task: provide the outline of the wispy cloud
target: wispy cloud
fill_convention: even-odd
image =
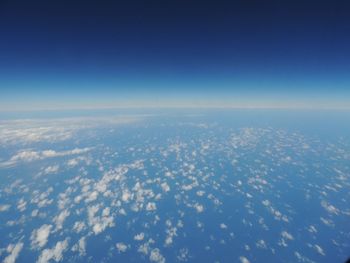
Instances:
[[[9,167],[14,166],[20,163],[26,163],[34,161],[41,160],[48,158],[61,157],[65,156],[82,154],[90,151],[93,148],[75,148],[75,149],[64,151],[47,150],[41,151],[24,150],[19,152],[13,156],[7,161],[3,162],[0,163],[0,168],[3,167]]]

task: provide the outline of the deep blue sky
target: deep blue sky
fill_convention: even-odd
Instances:
[[[350,106],[350,1],[260,1],[192,1],[188,0],[166,1],[32,1],[1,0],[0,8],[0,109],[100,107],[131,105],[229,105],[248,106],[318,105],[329,107]]]

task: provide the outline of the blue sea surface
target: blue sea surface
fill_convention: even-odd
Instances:
[[[0,115],[0,260],[4,262],[270,262],[345,262],[350,254],[350,113],[345,111],[208,110],[124,110],[9,113]]]

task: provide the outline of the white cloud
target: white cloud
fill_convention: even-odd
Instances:
[[[221,229],[227,229],[227,225],[223,223],[221,223],[220,226]]]
[[[57,262],[61,261],[63,258],[63,252],[67,249],[68,245],[68,239],[67,237],[64,241],[60,241],[56,243],[55,247],[54,247],[51,249],[47,249],[43,250],[37,262],[38,263],[46,263],[50,261],[51,260],[53,260]]]
[[[240,256],[239,258],[241,263],[249,263],[250,261],[245,257],[244,256]]]
[[[325,201],[323,201],[322,200],[321,205],[327,212],[332,213],[337,215],[338,213],[339,215],[339,209]]]
[[[127,190],[123,190],[122,197],[122,199],[125,203],[126,201],[127,203],[130,198],[131,197],[131,193],[126,189]]]
[[[31,244],[32,248],[37,249],[44,247],[46,244],[52,228],[52,225],[50,225],[44,224],[44,225],[40,227],[40,228],[33,231],[31,235]]]
[[[281,232],[282,237],[289,240],[293,240],[294,238],[291,234],[286,231],[282,231],[284,232]]]
[[[166,192],[170,191],[170,189],[169,185],[165,182],[161,184],[162,189],[165,193]]]
[[[127,249],[128,248],[127,245],[121,242],[117,242],[119,243],[116,243],[116,247],[119,253],[125,252]]]
[[[70,212],[66,209],[67,210],[63,210],[58,216],[54,217],[54,219],[53,220],[56,225],[56,229],[62,229],[63,225],[63,224],[65,220],[70,214]]]
[[[151,262],[164,263],[165,263],[166,260],[165,259],[163,255],[161,254],[159,249],[157,248],[156,248],[151,251],[150,256],[149,258]]]
[[[88,197],[88,198],[85,199],[85,202],[91,202],[96,200],[98,196],[98,192],[96,191],[94,191],[90,193]]]
[[[258,240],[256,243],[256,246],[261,249],[266,249],[267,247],[267,245],[265,241],[261,239],[262,240]]]
[[[324,251],[319,245],[315,244],[314,247],[317,252],[322,255],[325,256],[325,252]]]
[[[44,169],[44,174],[48,174],[57,173],[59,169],[59,166],[58,165],[54,165],[52,166],[48,166],[48,167]]]
[[[11,206],[7,204],[3,204],[5,205],[0,205],[0,212],[3,212],[8,211]]]
[[[88,220],[89,224],[92,228],[92,232],[93,231],[95,235],[99,234],[104,231],[107,227],[113,227],[114,225],[114,217],[109,215],[109,211],[107,214],[108,209],[104,209],[102,212],[102,216],[96,216],[96,213],[99,211],[100,207],[99,205],[96,205],[88,207]]]
[[[76,233],[80,233],[82,231],[86,228],[85,223],[82,221],[77,221],[79,222],[75,222],[73,228],[73,229]]]
[[[205,193],[205,191],[201,190],[200,190],[195,193],[199,196],[203,196]]]
[[[74,166],[78,165],[79,161],[78,163],[78,159],[74,158],[72,159],[71,159],[67,161],[67,165],[70,167],[76,167]]]
[[[17,206],[18,210],[22,212],[26,209],[27,202],[22,198],[21,198],[18,203]]]
[[[110,117],[106,118],[102,117],[88,118],[66,118],[44,119],[20,119],[8,121],[0,121],[0,144],[26,144],[49,141],[50,142],[58,142],[70,139],[80,130],[96,127],[107,124],[115,125],[134,122],[140,119],[142,116],[137,116],[129,117],[121,116],[119,117]]]
[[[182,262],[188,261],[189,257],[189,250],[187,248],[183,248],[179,250],[179,255],[178,253],[177,259],[180,261],[184,261]]]
[[[153,202],[149,202],[146,207],[147,212],[148,211],[152,211],[156,210],[156,204]]]
[[[200,213],[204,211],[204,209],[203,205],[201,205],[197,203],[194,205],[194,207],[198,213]]]
[[[72,251],[78,251],[80,256],[82,256],[86,255],[86,237],[81,237],[83,238],[80,238],[77,244],[76,244],[72,247]]]
[[[143,232],[134,236],[134,240],[141,241],[143,240],[145,235],[144,234]]]
[[[64,151],[59,151],[59,152],[52,150],[37,151],[27,150],[23,150],[19,152],[13,156],[7,161],[3,162],[0,163],[0,167],[10,167],[22,162],[30,162],[38,160],[42,160],[47,158],[60,157],[72,155],[76,155],[85,153],[91,150],[93,148],[75,148],[75,149]]]
[[[20,242],[15,245],[10,244],[7,248],[7,252],[10,253],[4,260],[3,263],[15,263],[16,260],[23,247],[23,244],[24,243]]]

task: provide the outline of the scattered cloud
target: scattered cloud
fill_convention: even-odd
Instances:
[[[82,256],[86,255],[86,237],[81,237],[78,242],[79,243],[75,244],[72,248],[72,251],[75,252],[75,251],[79,252],[79,255]]]
[[[70,213],[67,209],[60,212],[60,214],[55,217],[54,217],[53,221],[56,225],[56,230],[62,229],[63,225],[63,224],[65,220],[70,214]]]
[[[67,238],[63,241],[61,241],[57,242],[55,246],[51,249],[44,249],[40,255],[38,259],[37,263],[47,263],[51,260],[53,260],[57,262],[61,261],[63,258],[63,254],[66,249],[67,251],[68,245],[68,238]]]
[[[119,243],[116,243],[116,246],[117,250],[119,253],[126,252],[126,251],[128,247],[127,245],[121,242],[117,242]]]
[[[40,228],[33,231],[31,235],[31,244],[32,248],[37,249],[39,249],[45,246],[48,241],[49,236],[52,228],[52,225],[43,224]]]
[[[144,234],[143,232],[134,236],[134,240],[141,241],[143,240],[145,235]]]
[[[161,254],[159,249],[157,248],[156,248],[151,251],[150,256],[149,258],[151,262],[161,263],[165,263],[166,261],[163,255]]]
[[[4,205],[0,205],[0,212],[3,212],[8,211],[11,206],[12,205],[6,204],[2,204]]]
[[[23,247],[23,243],[21,242],[20,242],[15,245],[12,244],[8,245],[7,249],[6,249],[8,253],[11,253],[4,259],[3,263],[15,263],[15,262],[21,251]]]

